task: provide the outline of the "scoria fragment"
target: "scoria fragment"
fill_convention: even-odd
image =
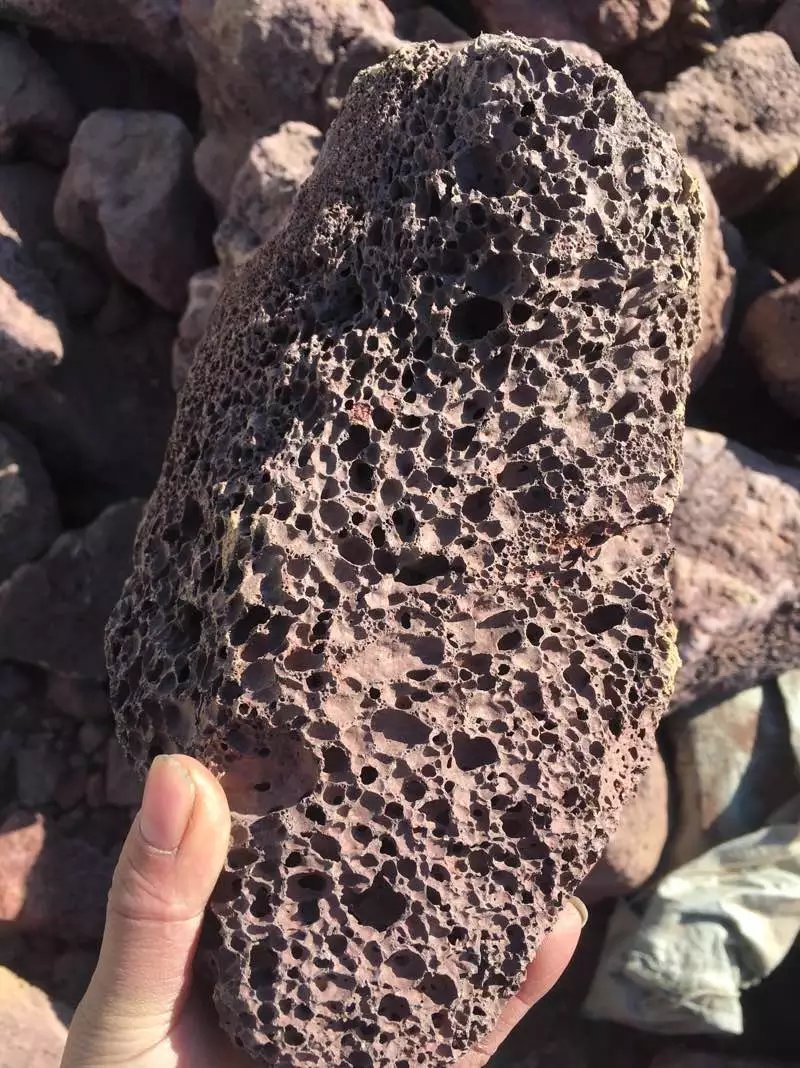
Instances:
[[[432,44],[406,50],[359,76],[281,235],[248,263],[223,294],[184,390],[164,469],[137,538],[134,572],[109,627],[107,649],[121,740],[140,768],[162,749],[192,752],[218,770],[235,813],[232,850],[213,903],[218,928],[216,1000],[223,1024],[237,1043],[268,1065],[447,1066],[490,1028],[568,894],[597,860],[650,755],[656,721],[667,703],[675,662],[668,610],[668,521],[677,489],[686,368],[696,337],[698,195],[670,140],[650,122],[611,69],[582,62],[549,43],[485,36],[455,55]]]

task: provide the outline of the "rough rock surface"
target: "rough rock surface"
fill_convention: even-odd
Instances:
[[[105,901],[113,869],[112,861],[80,839],[64,837],[56,828],[47,825],[42,816],[19,810],[9,815],[0,827],[0,869],[4,875],[0,883],[0,935],[11,931],[50,932],[72,942],[94,940],[102,934]]]
[[[789,739],[789,723],[783,697],[774,682],[761,687],[750,688],[717,705],[670,717],[666,726],[671,743],[672,761],[678,799],[678,818],[669,849],[670,868],[678,867],[723,842],[746,835],[760,828],[779,807],[800,793],[800,772]]]
[[[800,663],[800,519],[800,469],[776,464],[718,434],[690,429],[685,438],[684,487],[671,524],[676,553],[671,573],[681,662],[673,703],[677,706],[698,698],[723,698],[787,670]]]
[[[699,166],[692,160],[687,164],[694,177],[698,180],[705,213],[701,250],[700,275],[700,296],[701,328],[692,363],[692,384],[695,388],[706,378],[721,356],[733,314],[736,278],[736,272],[727,255],[723,226],[716,200]]]
[[[262,245],[282,230],[298,191],[313,170],[322,144],[323,136],[319,129],[307,123],[287,122],[274,134],[260,139],[252,146],[247,159],[237,174],[232,187],[226,215],[216,232],[214,242],[219,261],[227,271],[240,266]]]
[[[62,308],[50,283],[34,264],[23,247],[19,234],[0,216],[0,395],[11,390],[21,382],[38,377],[63,358],[63,343],[61,334]]]
[[[188,301],[178,327],[178,335],[172,347],[172,370],[171,375],[172,385],[176,393],[183,387],[196,350],[204,335],[222,288],[222,274],[219,268],[210,268],[195,275],[190,279]]]
[[[641,780],[636,794],[625,807],[619,824],[608,844],[602,858],[581,885],[578,895],[588,904],[633,892],[642,886],[655,872],[667,841],[669,826],[669,783],[664,760],[656,751],[649,769]]]
[[[343,67],[352,67],[350,79],[361,67],[375,62],[399,43],[393,36],[393,17],[380,0],[185,0],[180,8],[188,42],[196,62],[198,83],[208,134],[197,150],[197,172],[201,182],[217,203],[225,205],[232,180],[256,138],[275,131],[286,121],[297,120],[323,127],[329,122],[332,82],[343,83]],[[339,86],[339,92],[348,88],[349,82]]]
[[[749,307],[742,329],[741,343],[754,361],[774,400],[791,414],[800,418],[800,278],[784,286],[764,294]]]
[[[67,1014],[61,1006],[54,1007],[45,993],[31,985],[5,967],[0,966],[0,1033],[4,1037],[0,1053],[0,1068],[58,1068],[67,1034],[64,1018]]]
[[[730,38],[717,52],[700,65],[689,67],[661,92],[645,92],[640,98],[654,120],[674,135],[680,152],[698,159],[724,215],[733,218],[756,208],[771,190],[795,171],[800,161],[800,66],[785,41],[775,33],[761,32]]]
[[[0,17],[40,27],[69,41],[77,40],[130,47],[162,64],[173,76],[189,77],[192,69],[191,60],[184,42],[179,19],[180,0],[0,0]]]
[[[651,124],[613,71],[584,65],[547,43],[487,37],[454,54],[432,45],[402,51],[356,80],[280,240],[271,243],[227,286],[182,394],[165,467],[136,541],[135,569],[108,629],[107,654],[120,737],[139,767],[164,747],[194,752],[219,770],[235,814],[234,847],[213,904],[219,923],[217,1005],[234,1039],[269,1064],[445,1065],[487,1031],[563,902],[594,863],[649,758],[656,719],[667,700],[676,661],[667,610],[668,518],[676,491],[687,362],[695,341],[699,197],[670,140]]]
[[[139,112],[108,109],[94,112],[81,123],[70,150],[69,163],[61,182],[55,204],[55,220],[63,236],[102,261],[109,261],[128,280],[166,310],[182,311],[189,278],[209,262],[210,215],[206,217],[202,195],[193,175],[193,143],[191,135],[178,117],[162,112]]]
[[[486,22],[487,28],[493,31],[510,31],[526,36],[573,40],[588,44],[604,55],[612,54],[639,39],[653,33],[668,20],[673,0],[476,0],[475,6]]]
[[[170,381],[170,354],[175,331],[173,319],[135,303],[133,309],[138,321],[135,327],[104,335],[84,326],[71,329],[64,360],[47,378],[19,387],[12,395],[0,399],[0,418],[19,428],[36,446],[55,486],[67,526],[84,526],[111,503],[150,493],[156,481],[174,415],[175,398]]]
[[[784,0],[767,25],[767,29],[782,36],[787,42],[796,58],[800,59],[800,0]]]
[[[20,567],[0,588],[0,658],[36,664],[67,675],[102,678],[104,673],[103,648],[103,629],[129,570],[134,535],[141,512],[141,502],[131,501],[110,507],[87,528],[62,534],[42,560]]]
[[[53,217],[53,205],[58,185],[58,175],[47,167],[34,163],[0,163],[0,214],[21,239],[23,246],[33,254],[39,243],[57,237]]]
[[[58,166],[65,163],[69,142],[78,124],[77,112],[53,73],[28,44],[17,36],[0,32],[0,157],[13,157],[16,151],[50,165]]]
[[[34,447],[12,428],[0,422],[0,582],[7,578],[19,565],[35,558],[47,549],[59,531],[58,511],[50,482]]]

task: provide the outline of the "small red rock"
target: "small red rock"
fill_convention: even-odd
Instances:
[[[5,967],[0,967],[0,1068],[58,1068],[68,1032],[64,1021],[69,1019],[70,1012],[62,1005],[53,1005],[45,993],[31,985]]]

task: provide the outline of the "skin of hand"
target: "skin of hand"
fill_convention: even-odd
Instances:
[[[229,844],[230,815],[225,794],[213,775],[197,761],[187,756],[157,757],[149,772],[140,809],[123,847],[110,890],[103,943],[94,975],[73,1019],[60,1068],[254,1068],[254,1061],[232,1046],[219,1028],[207,993],[198,988],[191,972],[205,907],[221,870]],[[521,989],[507,1004],[494,1031],[477,1048],[461,1058],[453,1068],[480,1068],[531,1006],[553,986],[571,959],[587,914],[579,902],[567,905],[529,968]]]

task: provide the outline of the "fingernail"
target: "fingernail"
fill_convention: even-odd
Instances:
[[[150,847],[163,852],[174,852],[179,847],[189,822],[195,801],[195,785],[190,775],[178,761],[168,756],[161,755],[153,761],[145,785],[139,817],[140,833]]]
[[[581,928],[585,927],[589,918],[589,912],[585,903],[577,897],[570,897],[568,902],[579,914],[581,921]]]

